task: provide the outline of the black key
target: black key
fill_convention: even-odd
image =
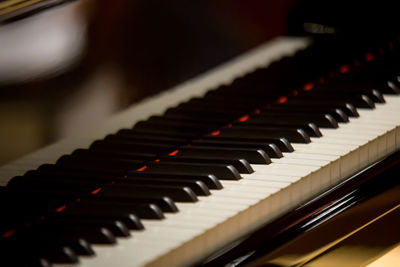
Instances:
[[[188,180],[174,179],[151,178],[147,177],[148,178],[140,177],[129,177],[128,175],[128,177],[116,180],[116,183],[120,184],[122,183],[142,185],[171,185],[186,186],[192,189],[196,194],[196,195],[207,196],[211,194],[206,184],[199,180],[187,179]]]
[[[232,149],[228,148],[204,147],[183,147],[178,150],[179,151],[178,156],[192,157],[217,158],[230,160],[237,159],[246,159],[248,162],[256,164],[268,164],[272,162],[269,157],[263,150],[259,149],[252,149],[236,148]]]
[[[186,163],[161,162],[157,163],[152,163],[147,165],[147,171],[166,173],[172,174],[173,173],[177,173],[181,172],[185,174],[191,174],[195,175],[200,174],[212,174],[220,179],[231,180],[237,180],[241,179],[240,173],[232,165],[220,164],[210,164],[190,163]]]
[[[90,147],[91,150],[100,150],[121,151],[135,153],[144,153],[161,155],[166,154],[176,149],[176,146],[170,145],[163,145],[159,144],[155,145],[147,144],[141,144],[140,142],[134,143],[136,142],[129,142],[109,140],[103,140],[101,141],[95,141]]]
[[[54,263],[77,263],[79,262],[78,257],[73,249],[67,246],[62,246],[54,244],[50,246],[42,247],[39,251],[39,253],[49,260]]]
[[[192,116],[188,116],[184,114],[180,113],[167,113],[169,114],[164,114],[163,117],[164,118],[176,121],[185,122],[198,123],[196,122],[205,123],[214,123],[219,125],[223,125],[229,123],[236,118],[213,117],[211,117],[205,114],[197,114]]]
[[[240,173],[244,173],[249,174],[254,172],[254,171],[248,161],[244,159],[234,159],[218,158],[218,156],[214,157],[205,157],[201,156],[197,157],[189,156],[182,156],[178,154],[172,157],[162,157],[161,160],[163,162],[173,162],[194,163],[208,163],[225,164],[234,166],[239,172]]]
[[[253,117],[247,121],[234,124],[236,126],[248,127],[249,126],[250,128],[255,126],[258,127],[263,127],[267,128],[267,129],[271,127],[276,128],[283,128],[291,129],[296,128],[304,130],[309,136],[314,137],[319,137],[323,136],[319,129],[315,124],[311,122],[307,123],[282,121],[278,120],[274,120],[268,117],[256,116],[254,117]]]
[[[123,222],[126,227],[133,230],[143,230],[144,227],[139,218],[135,215],[131,213],[114,210],[101,210],[89,211],[71,210],[67,209],[61,213],[57,214],[58,217],[73,218],[80,220],[89,220],[93,219],[104,220],[115,220]]]
[[[108,159],[92,159],[88,158],[82,159],[70,156],[63,156],[57,161],[56,166],[66,168],[70,168],[92,170],[108,170],[123,171],[134,170],[139,168],[143,165],[143,161],[137,160]]]
[[[396,79],[392,79],[394,80],[390,80],[385,84],[381,84],[383,85],[379,86],[379,90],[384,94],[400,94],[400,89],[398,80],[396,84]]]
[[[180,138],[176,138],[157,136],[149,136],[145,134],[141,134],[137,132],[133,132],[133,133],[126,129],[127,130],[120,130],[117,134],[111,135],[107,135],[105,139],[110,140],[119,140],[137,143],[148,144],[162,144],[178,146],[187,144],[187,140]]]
[[[243,113],[241,112],[218,112],[196,111],[183,111],[179,109],[170,109],[165,112],[164,116],[170,118],[188,118],[196,120],[203,120],[208,118],[217,119],[221,123],[228,123],[235,120],[236,119],[243,115]]]
[[[91,244],[84,239],[82,238],[73,237],[62,235],[64,236],[39,236],[38,238],[40,242],[44,242],[56,245],[57,246],[65,246],[69,247],[78,255],[83,255],[88,256],[95,255],[95,253],[93,249],[92,248]]]
[[[282,152],[293,152],[294,150],[290,143],[286,138],[282,137],[272,137],[274,138],[266,137],[259,138],[240,136],[225,136],[227,135],[222,136],[219,134],[215,134],[217,135],[208,135],[203,137],[204,140],[216,141],[237,142],[253,142],[268,143],[272,143],[276,145]]]
[[[197,134],[197,135],[213,131],[219,126],[218,124],[204,123],[197,123],[183,122],[168,120],[170,121],[141,121],[135,124],[133,129],[139,131],[153,131],[155,130],[161,132],[165,131],[166,132],[188,133],[193,134]]]
[[[113,233],[108,229],[104,227],[94,227],[78,226],[62,225],[44,224],[38,229],[35,228],[35,231],[38,231],[37,235],[44,236],[48,235],[52,236],[63,235],[63,234],[68,235],[72,237],[83,238],[87,240],[88,242],[96,244],[116,244],[116,239]]]
[[[162,197],[167,196],[171,197],[174,201],[181,202],[197,202],[197,198],[195,193],[188,187],[182,186],[147,186],[125,185],[113,185],[111,186],[104,186],[104,190],[101,190],[98,194],[99,197],[113,197],[120,196],[121,198],[126,197],[133,195],[140,197],[155,196]],[[152,168],[152,165],[147,165],[147,168]],[[161,166],[161,164],[156,164],[157,166]]]
[[[229,103],[217,101],[213,101],[213,99],[201,98],[203,99],[192,99],[187,102],[178,105],[178,108],[197,110],[210,110],[217,111],[228,110],[232,110],[237,112],[241,112],[245,113],[252,109],[252,108],[245,104],[235,103]]]
[[[318,127],[323,128],[338,128],[338,124],[336,120],[332,116],[328,114],[316,114],[302,113],[288,114],[282,113],[278,111],[269,110],[265,110],[260,113],[255,119],[256,120],[262,121],[261,117],[267,120],[277,120],[285,122],[297,123],[301,122],[302,123],[315,123]],[[288,137],[289,141],[292,141],[289,139]]]
[[[56,263],[65,263],[74,264],[79,262],[78,258],[74,251],[70,247],[62,245],[45,243],[39,239],[34,239],[29,236],[23,236],[19,235],[12,238],[11,240],[7,240],[1,243],[0,248],[2,251],[2,265],[6,264],[8,266],[50,266],[49,261]]]
[[[178,133],[170,132],[172,133],[167,132],[147,131],[137,131],[130,129],[123,129],[117,132],[117,134],[132,135],[144,135],[149,137],[160,138],[170,138],[186,140],[188,142],[197,136],[196,134],[196,136],[192,134],[184,133]]]
[[[111,231],[115,236],[120,237],[126,237],[130,236],[130,233],[128,228],[123,222],[116,220],[110,221],[104,220],[106,221],[101,221],[93,219],[94,220],[89,221],[85,221],[63,220],[65,221],[60,220],[56,222],[56,224],[65,225],[80,225],[94,227],[92,226],[100,227],[104,226],[105,227]],[[52,223],[54,223],[53,220]]]
[[[342,95],[346,96],[350,95],[353,96],[358,94],[359,95],[363,94],[369,97],[373,102],[378,103],[385,103],[384,97],[380,91],[376,89],[372,89],[366,88],[361,89],[355,88],[350,85],[339,85],[335,86],[332,86],[319,88],[315,91],[312,93],[316,92],[319,94],[327,94],[328,96],[333,94],[338,95]]]
[[[328,114],[332,116],[336,121],[341,122],[349,122],[349,116],[340,108],[331,107],[313,106],[290,105],[278,104],[274,104],[270,106],[272,110],[281,112],[302,113],[317,113]],[[278,122],[281,123],[285,123],[283,122]]]
[[[213,189],[222,189],[223,187],[216,176],[211,174],[185,174],[181,172],[171,173],[167,173],[155,172],[150,170],[146,170],[145,172],[138,171],[134,171],[128,172],[128,173],[127,177],[152,178],[160,179],[164,179],[168,180],[171,179],[178,180],[176,179],[183,180],[198,180],[203,182],[208,188]],[[156,203],[156,204],[160,206],[161,205]]]
[[[97,200],[91,199],[85,199],[73,206],[68,208],[71,212],[76,211],[87,211],[94,212],[97,210],[108,210],[119,211],[128,213],[132,213],[143,219],[164,219],[165,217],[162,211],[157,205],[149,203],[129,203],[117,201],[96,199]],[[113,222],[112,224],[113,228],[115,225]]]
[[[288,139],[290,142],[299,143],[310,143],[311,141],[310,137],[302,130],[293,128],[294,129],[286,129],[270,128],[266,129],[254,127],[240,127],[236,126],[234,127],[228,127],[220,129],[220,136],[231,137],[241,137],[243,136],[249,138],[265,138],[263,137],[272,138],[279,138],[283,137]]]
[[[96,177],[103,178],[113,178],[124,177],[125,173],[124,171],[120,170],[95,170],[86,168],[78,167],[63,167],[53,164],[42,164],[37,170],[38,172],[45,173],[54,173],[61,176],[65,176],[70,175],[75,177],[81,176],[83,177],[96,175]]]
[[[249,141],[247,142],[233,141],[211,140],[203,140],[199,139],[201,140],[196,140],[192,141],[191,146],[198,146],[215,147],[238,148],[243,148],[247,149],[251,148],[260,149],[264,150],[270,158],[279,158],[283,157],[283,155],[281,151],[275,144],[271,143],[267,143],[253,142]]]
[[[229,118],[234,119],[243,115],[245,114],[241,111],[227,110],[214,111],[205,109],[203,110],[190,109],[178,108],[172,108],[168,109],[165,113],[165,115],[183,115],[184,117],[188,117],[192,116],[195,118],[204,116],[220,118],[229,119]]]
[[[351,103],[347,101],[341,101],[326,99],[321,99],[317,101],[313,101],[313,100],[310,101],[306,99],[291,98],[285,103],[281,105],[284,106],[288,106],[293,107],[291,106],[301,107],[305,106],[310,107],[331,108],[339,108],[345,112],[347,116],[354,117],[359,117],[359,115],[355,106]]]
[[[339,104],[343,103],[345,101],[352,103],[355,107],[360,108],[366,108],[371,109],[375,108],[375,104],[374,103],[368,96],[364,94],[356,95],[340,95],[333,93],[314,91],[312,91],[308,93],[301,96],[296,97],[296,99],[301,99],[309,101],[318,101],[322,99],[329,99],[329,101],[334,101]]]
[[[128,160],[132,160],[141,162],[146,161],[152,161],[156,159],[157,158],[155,154],[143,153],[132,153],[124,151],[101,150],[76,149],[72,154],[71,152],[71,156],[75,158],[80,158],[76,160],[80,160],[105,159],[117,160],[121,160],[125,161]]]

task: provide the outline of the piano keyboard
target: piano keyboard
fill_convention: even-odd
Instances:
[[[308,39],[280,38],[254,50],[211,72],[207,73],[156,98],[148,100],[118,115],[102,128],[82,133],[78,137],[63,141],[4,166],[0,170],[1,185],[5,186],[13,176],[21,176],[45,163],[57,163],[39,168],[40,173],[31,172],[27,177],[45,185],[49,180],[47,174],[61,177],[78,175],[76,171],[82,169],[82,178],[93,177],[109,179],[111,174],[117,177],[112,184],[104,184],[104,180],[97,180],[102,185],[91,188],[87,193],[99,199],[110,197],[115,200],[114,191],[128,198],[129,192],[142,196],[140,191],[154,193],[149,181],[163,185],[169,180],[170,185],[187,185],[167,189],[179,212],[172,212],[173,204],[169,206],[158,198],[159,207],[147,206],[141,210],[132,206],[144,227],[140,230],[140,223],[131,227],[128,237],[111,227],[105,235],[113,243],[113,233],[117,238],[114,244],[96,240],[90,233],[84,233],[96,255],[79,255],[80,266],[182,266],[193,265],[229,243],[240,238],[291,210],[312,197],[322,193],[349,176],[400,149],[400,98],[396,87],[384,87],[383,91],[373,92],[367,88],[344,95],[339,92],[332,94],[318,91],[315,81],[294,88],[285,95],[271,95],[264,108],[258,108],[260,99],[248,97],[242,90],[243,101],[219,94],[225,88],[209,91],[219,85],[228,85],[236,78],[264,67],[284,56],[289,56],[311,44]],[[79,208],[71,213],[69,204],[57,206],[44,217],[56,218],[65,211],[62,223],[69,220],[68,214],[80,214],[79,206],[86,202],[88,214],[99,208],[92,200],[78,198],[81,203],[71,205]],[[43,243],[42,263],[48,260],[57,264],[74,263],[77,259],[72,252],[64,252],[59,256],[48,256],[48,248]],[[23,177],[14,179],[9,185],[12,191],[43,193]],[[1,227],[4,245],[12,239],[24,240],[17,232],[25,230]],[[72,228],[97,229],[98,223],[85,228],[85,224],[77,225],[57,225],[69,233]],[[186,146],[181,140],[188,140],[195,131],[200,131],[203,137]],[[201,97],[213,100],[206,105],[206,110],[199,114],[196,101],[201,104]],[[349,71],[349,65],[341,65],[336,75],[345,76]],[[244,104],[255,105],[252,113],[244,112]],[[125,128],[130,129],[136,122],[135,131],[124,130],[113,136],[104,137]],[[113,202],[105,201],[103,209],[113,209]],[[188,105],[183,104],[174,109],[168,109],[194,97]],[[205,122],[202,116],[205,112],[211,114],[210,121]],[[122,155],[128,155],[131,161],[127,163],[120,160]],[[227,106],[235,107],[239,113],[224,110]],[[374,54],[366,54],[365,60],[368,65]],[[166,112],[168,120],[163,117],[148,117]],[[147,187],[134,182],[147,180]],[[110,174],[110,166],[117,167],[116,172]],[[192,179],[182,182],[185,174]],[[132,178],[131,185],[122,180]],[[78,188],[86,188],[87,184],[78,184]],[[142,142],[134,141],[141,135]],[[143,153],[141,145],[149,151]],[[74,150],[91,147],[89,150]],[[103,141],[92,142],[103,137]],[[227,116],[234,119],[225,121]],[[317,101],[312,104],[308,99]],[[265,91],[253,91],[260,94]],[[220,127],[212,128],[216,123]]]

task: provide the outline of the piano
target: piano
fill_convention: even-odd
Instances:
[[[398,178],[400,155],[400,94],[399,63],[400,39],[395,35],[385,35],[384,39],[352,40],[332,37],[279,37],[255,48],[213,69],[118,113],[103,125],[41,149],[0,167],[0,188],[2,219],[0,226],[3,262],[11,266],[279,266],[335,266],[339,262],[350,267],[368,264],[400,243],[398,228],[400,203]],[[320,31],[321,25],[308,25],[305,29]],[[361,239],[369,249],[359,249]]]

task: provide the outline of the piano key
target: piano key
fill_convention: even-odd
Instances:
[[[208,163],[225,164],[234,166],[238,171],[240,173],[252,173],[253,171],[250,165],[246,159],[228,159],[216,156],[214,154],[211,156],[184,156],[177,154],[179,155],[176,155],[168,157],[162,157],[159,159],[163,162],[172,162],[195,163]]]
[[[210,117],[215,118],[217,118],[227,122],[231,121],[245,114],[242,113],[244,112],[226,111],[211,111],[203,110],[197,111],[199,110],[186,110],[175,108],[171,108],[173,109],[168,109],[165,113],[165,117],[169,117],[190,118],[199,119]]]
[[[110,200],[94,199],[84,199],[72,206],[68,206],[68,208],[71,212],[78,211],[96,212],[98,210],[105,211],[109,210],[113,210],[114,212],[119,211],[122,213],[132,213],[136,215],[140,218],[147,219],[163,219],[164,215],[161,209],[157,205],[150,203],[128,203],[125,201]]]
[[[144,136],[155,139],[159,139],[164,140],[162,139],[184,140],[188,143],[193,137],[192,135],[183,133],[170,133],[162,132],[156,133],[158,132],[140,131],[136,131],[132,129],[120,129],[115,135],[132,136],[137,137]],[[169,144],[175,144],[172,142],[170,143],[166,143]]]
[[[304,123],[311,123],[309,122],[315,123],[318,127],[323,128],[338,128],[338,123],[334,118],[328,114],[318,114],[312,113],[314,114],[305,113],[287,114],[272,110],[267,110],[260,112],[259,117],[266,120],[273,120],[275,117],[275,120],[288,121],[288,122],[297,123],[301,122]]]
[[[51,223],[53,225],[57,225],[61,226],[65,225],[72,226],[79,226],[100,227],[104,227],[108,229],[117,237],[126,237],[130,236],[130,233],[128,229],[123,222],[116,220],[108,220],[90,219],[82,220],[81,218],[77,219],[76,217],[68,218],[63,217],[63,218],[52,217],[52,218],[46,220],[47,223]]]
[[[102,190],[97,195],[103,197],[114,197],[118,196],[123,197],[128,197],[128,199],[131,194],[137,197],[144,197],[148,196],[155,197],[162,197],[167,196],[171,197],[174,201],[189,202],[196,202],[197,200],[196,194],[188,187],[184,186],[160,186],[162,185],[154,186],[148,186],[126,185],[106,185],[102,186]]]
[[[243,148],[247,149],[250,148],[261,149],[266,152],[269,157],[272,158],[279,158],[283,156],[282,152],[280,150],[275,144],[271,143],[265,143],[246,141],[248,142],[233,141],[211,140],[207,140],[202,139],[198,140],[195,140],[191,142],[191,146],[198,146],[215,147],[238,148]]]
[[[237,136],[227,136],[225,135],[221,136],[219,132],[218,134],[214,135],[208,135],[201,137],[205,140],[209,141],[214,141],[237,142],[253,142],[268,143],[272,143],[276,145],[282,152],[293,152],[294,150],[289,141],[284,137],[271,137],[273,138],[262,136],[264,137],[258,138],[251,137]]]
[[[78,255],[92,256],[96,254],[95,253],[90,243],[88,243],[85,239],[73,237],[65,236],[60,236],[56,237],[52,236],[42,236],[37,238],[41,239],[40,240],[40,242],[44,242],[53,244],[57,246],[63,245],[69,247]]]
[[[131,130],[127,129],[123,130],[119,130],[117,134],[108,135],[103,139],[112,140],[123,140],[131,142],[138,142],[146,144],[153,144],[155,143],[160,144],[175,145],[177,146],[187,144],[187,140],[186,139],[157,136],[150,136],[146,134],[143,134],[139,132],[135,132]]]
[[[163,132],[176,133],[174,132],[181,133],[186,133],[196,135],[200,135],[204,133],[210,132],[218,128],[219,124],[203,123],[193,123],[187,122],[181,123],[183,122],[170,121],[156,122],[143,121],[136,123],[133,129],[137,131],[152,131]]]
[[[71,153],[71,156],[75,158],[83,159],[87,160],[94,159],[101,159],[124,160],[134,160],[142,162],[143,161],[151,161],[156,159],[158,157],[154,154],[148,153],[140,153],[134,152],[132,153],[123,151],[103,150],[78,149]]]
[[[282,112],[289,112],[293,113],[297,112],[302,113],[317,113],[328,114],[332,116],[337,122],[348,122],[349,120],[349,116],[340,108],[333,107],[313,106],[292,105],[278,104],[272,104],[271,107],[272,110]],[[284,121],[280,123],[284,124]]]
[[[310,138],[303,130],[299,129],[282,129],[276,128],[260,129],[249,127],[224,127],[220,129],[219,136],[224,137],[241,137],[243,136],[249,138],[261,139],[262,138],[286,138],[291,142],[306,143],[310,143]]]
[[[293,98],[289,98],[287,102],[281,105],[284,106],[297,106],[295,107],[302,106],[314,107],[327,108],[339,108],[343,110],[349,117],[358,117],[359,115],[356,108],[352,103],[345,101],[338,101],[327,99],[320,99],[316,102],[305,99]]]
[[[10,266],[50,266],[49,260],[55,263],[78,263],[79,259],[73,250],[68,246],[57,244],[50,244],[43,240],[29,236],[16,235],[7,240],[2,240],[1,247],[3,254],[3,264]]]
[[[145,166],[147,167],[145,171],[158,172],[169,174],[173,174],[181,172],[187,174],[191,174],[195,175],[199,173],[213,174],[219,179],[230,179],[237,180],[241,178],[239,172],[232,165],[220,164],[212,164],[190,163],[185,163],[163,162],[157,163],[149,163]]]
[[[321,132],[320,132],[318,127],[313,123],[312,122],[306,123],[286,121],[282,121],[272,120],[271,118],[259,116],[256,116],[244,122],[242,122],[234,124],[236,127],[236,125],[244,127],[244,126],[249,127],[264,127],[269,128],[267,127],[276,128],[287,128],[289,129],[294,128],[298,128],[303,130],[311,137],[318,137],[322,136]]]
[[[191,180],[198,180],[203,182],[211,189],[221,189],[223,188],[218,179],[215,175],[211,174],[200,174],[202,173],[194,174],[185,174],[181,172],[171,173],[155,172],[151,170],[146,170],[145,172],[139,171],[132,171],[128,172],[127,177],[137,177],[142,178],[140,177],[147,178],[145,177],[160,179],[168,179]]]
[[[99,170],[123,171],[134,170],[139,168],[144,165],[143,161],[137,160],[131,160],[105,159],[97,158],[89,159],[91,158],[82,159],[70,156],[63,156],[57,161],[56,165],[63,168],[85,169],[88,170]]]
[[[356,95],[338,95],[337,93],[333,93],[316,91],[312,91],[312,93],[306,94],[299,97],[299,99],[304,98],[302,99],[306,99],[309,101],[319,101],[317,100],[322,99],[325,97],[329,99],[329,101],[333,101],[337,103],[342,104],[344,100],[348,101],[358,108],[366,108],[371,109],[375,108],[375,104],[374,103],[368,96],[364,94]]]
[[[135,142],[124,141],[104,140],[99,141],[95,141],[90,147],[91,150],[101,150],[120,151],[140,153],[161,154],[167,154],[172,151],[176,149],[176,146],[170,145],[165,145],[159,144],[155,145],[147,144],[142,144],[139,142],[135,143]]]
[[[98,244],[116,244],[117,240],[113,233],[108,229],[104,227],[95,227],[79,225],[60,225],[47,224],[39,226],[41,227],[36,227],[34,231],[35,231],[37,235],[51,235],[56,236],[62,234],[66,234],[72,237],[83,238],[87,240],[88,242]]]
[[[163,185],[184,186],[189,187],[196,195],[200,195],[205,196],[210,195],[210,191],[206,184],[199,180],[189,179],[181,180],[183,179],[165,179],[167,178],[162,179],[145,177],[141,177],[127,176],[128,177],[117,180],[116,179],[116,183],[121,183],[141,185]]]
[[[113,210],[98,210],[87,212],[89,211],[69,210],[62,211],[64,212],[56,215],[59,217],[74,218],[77,220],[96,220],[94,219],[103,220],[115,220],[123,222],[125,226],[132,230],[143,230],[144,227],[140,219],[135,215],[131,213],[124,212]]]
[[[195,147],[189,146],[191,147],[183,147],[179,149],[177,155],[182,156],[187,156],[211,158],[216,157],[229,160],[236,159],[244,159],[251,163],[266,164],[270,164],[270,159],[264,151],[260,149],[252,149],[236,148],[234,149],[226,148],[204,147],[206,146],[199,147]]]

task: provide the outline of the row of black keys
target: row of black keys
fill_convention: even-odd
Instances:
[[[197,201],[196,195],[210,195],[209,189],[222,189],[219,179],[240,179],[240,173],[252,173],[249,163],[266,164],[270,162],[269,157],[281,157],[283,152],[293,152],[290,142],[309,143],[311,137],[320,137],[319,127],[337,128],[339,122],[347,122],[349,117],[358,115],[355,107],[373,108],[375,103],[385,102],[382,93],[398,93],[396,87],[383,86],[381,90],[351,88],[342,93],[325,95],[317,88],[284,101],[285,103],[262,106],[272,94],[255,86],[244,94],[239,89],[222,87],[208,93],[204,99],[194,99],[169,110],[161,117],[152,117],[148,121],[137,123],[133,129],[125,129],[94,143],[89,150],[77,150],[72,155],[63,157],[54,165],[45,165],[11,181],[8,188],[1,191],[3,213],[10,215],[2,223],[2,229],[22,229],[4,242],[9,255],[18,254],[22,244],[29,248],[32,258],[40,254],[55,262],[73,262],[77,260],[76,254],[89,255],[93,253],[88,243],[115,243],[115,236],[129,236],[129,229],[144,229],[139,218],[163,219],[163,212],[177,212],[174,201]],[[45,214],[45,218],[31,219],[40,214]],[[145,167],[145,171],[134,171]],[[25,223],[32,224],[26,229]],[[226,93],[231,93],[226,99]]]

